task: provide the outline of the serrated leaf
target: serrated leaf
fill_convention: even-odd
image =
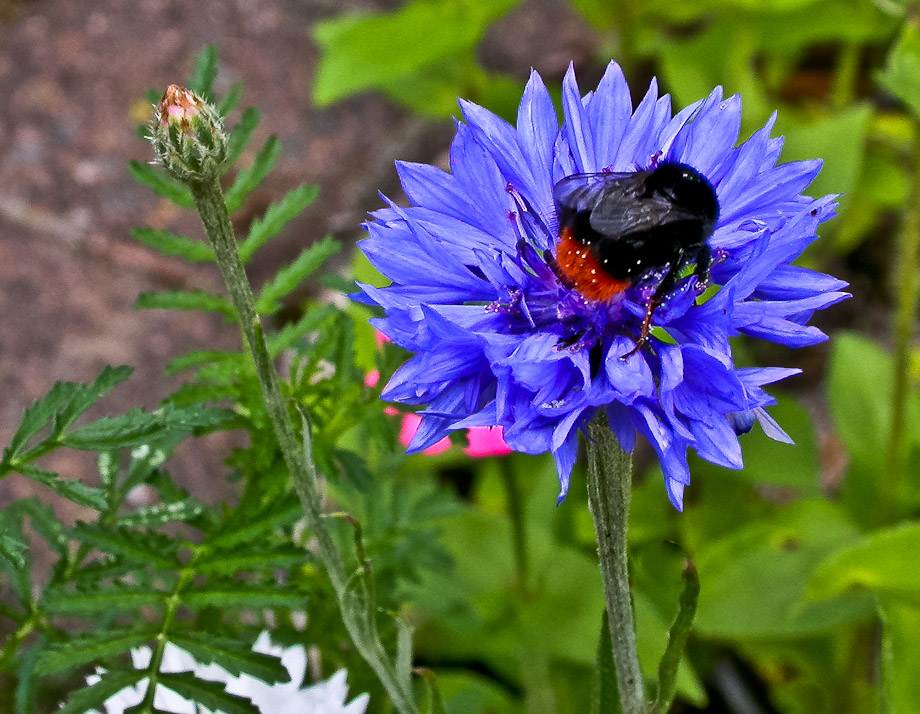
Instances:
[[[136,227],[129,232],[136,239],[160,252],[164,255],[181,257],[191,262],[209,262],[215,259],[213,251],[209,245],[200,241],[196,241],[184,236],[162,230],[158,230],[148,227]]]
[[[296,342],[317,329],[330,317],[337,312],[337,308],[329,303],[321,306],[311,307],[297,322],[288,324],[278,333],[268,337],[267,343],[269,352],[272,357],[277,357],[283,350],[291,348]]]
[[[196,568],[201,574],[216,575],[233,575],[241,572],[254,571],[263,571],[275,568],[286,569],[308,562],[311,555],[304,549],[291,545],[287,545],[269,549],[249,547],[243,550],[218,550],[196,561]]]
[[[159,673],[159,683],[184,698],[197,703],[211,711],[218,711],[224,714],[260,714],[259,710],[249,699],[228,693],[224,688],[223,683],[199,679],[190,671],[180,673]]]
[[[61,523],[57,518],[51,508],[43,505],[35,498],[26,498],[15,502],[13,509],[30,517],[32,528],[42,536],[54,551],[63,556],[68,554],[68,540],[65,534]]]
[[[106,366],[95,381],[89,385],[70,382],[57,382],[42,399],[34,403],[25,410],[22,420],[4,456],[8,460],[18,455],[27,444],[48,422],[52,421],[52,436],[57,435],[97,401],[130,376],[133,369],[127,366],[117,367]]]
[[[209,539],[209,543],[216,548],[228,548],[243,542],[254,542],[264,534],[295,522],[302,516],[302,509],[298,501],[292,499],[280,506],[273,504],[256,513],[242,513],[238,511],[234,515],[236,519],[225,524],[220,531]]]
[[[98,613],[127,611],[146,606],[156,606],[162,604],[167,595],[157,590],[132,586],[107,586],[93,591],[78,591],[61,588],[52,588],[46,591],[42,599],[45,609],[52,614],[63,614],[90,615]]]
[[[92,686],[72,691],[66,703],[55,714],[84,714],[88,711],[93,710],[102,711],[104,702],[118,692],[135,684],[146,677],[146,670],[117,670],[103,673],[99,682]]]
[[[232,128],[228,143],[228,157],[224,165],[230,167],[236,162],[251,139],[253,133],[260,123],[260,115],[258,109],[254,107],[248,107],[243,113],[238,123]]]
[[[301,213],[314,201],[318,193],[318,187],[314,185],[302,185],[290,191],[279,201],[272,203],[261,218],[253,221],[246,239],[239,245],[240,256],[243,262],[247,263],[252,256],[265,242],[279,233],[289,221],[295,218]]]
[[[683,580],[684,586],[679,601],[679,611],[668,633],[668,643],[658,669],[658,689],[655,712],[668,712],[677,690],[677,674],[687,640],[689,636],[699,597],[700,587],[699,577],[692,563],[688,561],[683,571]]]
[[[162,197],[168,199],[181,208],[192,209],[196,206],[189,188],[167,174],[163,169],[134,160],[129,162],[129,172],[136,181],[146,186]]]
[[[167,365],[166,372],[170,376],[187,369],[207,364],[213,364],[232,368],[234,372],[246,363],[246,359],[241,352],[217,350],[201,350],[189,352],[174,359]]]
[[[17,659],[16,675],[17,681],[14,704],[16,714],[31,714],[35,711],[40,679],[35,670],[35,662],[47,644],[47,639],[45,635],[40,635],[32,646],[25,651],[18,654]]]
[[[10,530],[4,529],[0,525],[0,558],[6,560],[13,569],[20,570],[26,567],[26,556],[28,552],[28,546],[19,535]]]
[[[23,475],[51,488],[59,495],[80,505],[99,511],[104,510],[106,506],[105,493],[100,489],[85,485],[75,479],[68,479],[62,478],[57,474],[41,469],[30,464],[25,464],[17,467],[17,471]]]
[[[234,182],[226,194],[225,201],[228,211],[232,213],[240,208],[248,195],[257,188],[265,177],[273,168],[281,152],[281,144],[277,137],[271,135],[258,153],[252,166],[239,172]]]
[[[124,514],[117,519],[116,524],[123,527],[155,526],[170,522],[180,521],[187,522],[201,514],[204,510],[203,504],[195,498],[190,497],[184,500],[142,507],[130,513]]]
[[[174,554],[178,549],[178,545],[170,538],[160,533],[152,532],[136,532],[123,528],[101,526],[97,524],[77,523],[72,530],[73,536],[105,553],[114,555],[143,564],[149,564],[162,569],[171,571],[179,568],[179,563]]]
[[[78,449],[95,451],[126,447],[147,445],[151,442],[220,426],[236,418],[232,411],[221,409],[203,408],[199,406],[178,408],[167,405],[154,412],[148,413],[137,407],[116,417],[105,417],[75,430],[59,439],[63,445]]]
[[[71,577],[72,584],[79,590],[91,590],[98,587],[99,582],[116,580],[130,574],[136,573],[138,569],[136,563],[126,561],[116,558],[107,558],[107,559],[90,562],[80,567]]]
[[[261,314],[272,314],[281,308],[281,300],[297,287],[301,282],[318,269],[323,262],[340,250],[340,245],[333,239],[329,237],[305,250],[293,263],[279,271],[275,279],[265,285],[262,289],[256,301],[256,311]]]
[[[88,385],[79,385],[71,400],[59,410],[54,419],[54,433],[59,434],[102,397],[106,395],[117,385],[127,380],[133,371],[132,367],[124,366],[116,367],[106,366],[94,382]]]
[[[255,609],[280,607],[301,608],[305,605],[305,594],[278,585],[272,586],[247,585],[243,583],[228,583],[224,585],[211,585],[194,589],[183,594],[182,599],[185,605],[196,609],[211,606],[221,608],[251,608]]]
[[[139,294],[134,304],[135,309],[193,310],[198,310],[225,315],[229,321],[236,321],[236,311],[229,301],[225,297],[213,295],[202,290],[192,291],[170,291],[159,293],[145,292]]]
[[[244,84],[238,81],[233,83],[228,91],[219,101],[217,105],[218,111],[224,118],[237,107],[244,91]]]
[[[169,639],[173,644],[183,649],[193,656],[195,660],[201,663],[215,663],[235,677],[245,673],[269,684],[290,682],[290,676],[278,657],[254,651],[240,641],[219,637],[203,632],[170,633]]]
[[[216,79],[218,50],[216,45],[207,45],[196,55],[194,72],[188,79],[188,88],[203,98],[210,100],[214,81]]]
[[[47,647],[39,657],[36,666],[36,673],[43,676],[93,663],[98,660],[119,655],[133,648],[145,645],[156,636],[158,630],[149,628],[144,630],[108,630],[90,635],[74,637],[65,642]]]

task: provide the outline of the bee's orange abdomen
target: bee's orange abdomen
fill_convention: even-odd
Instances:
[[[572,288],[588,299],[598,301],[607,301],[626,290],[630,285],[630,280],[617,280],[609,276],[602,268],[590,247],[576,239],[571,227],[564,227],[560,234],[560,241],[555,250],[555,260],[559,271]]]

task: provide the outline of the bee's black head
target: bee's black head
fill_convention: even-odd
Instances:
[[[709,223],[713,223],[718,219],[719,207],[715,191],[706,177],[688,165],[674,162],[662,162],[654,169],[645,184],[649,192],[658,192],[674,204],[705,219]]]

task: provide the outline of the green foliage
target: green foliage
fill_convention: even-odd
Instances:
[[[892,95],[898,98],[916,115],[920,114],[920,32],[915,22],[907,22],[904,26],[899,39],[889,56],[886,69],[878,74],[877,79]]]
[[[514,84],[483,70],[475,59],[475,49],[490,25],[519,4],[519,0],[489,0],[485,2],[470,0],[411,0],[400,9],[391,13],[365,13],[348,15],[321,22],[314,26],[313,35],[322,53],[313,87],[314,102],[324,106],[369,89],[379,90],[416,111],[429,116],[448,116],[456,111],[456,96],[478,99],[487,91],[496,99],[495,84],[514,92]],[[510,110],[513,105],[510,95],[504,94]]]

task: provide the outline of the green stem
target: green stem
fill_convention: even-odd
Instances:
[[[296,436],[286,402],[281,393],[277,375],[266,345],[260,319],[255,310],[255,301],[240,257],[236,240],[218,180],[214,177],[209,180],[189,184],[206,233],[239,318],[240,330],[253,358],[266,409],[303,510],[310,531],[316,539],[318,556],[324,565],[338,600],[344,623],[356,647],[380,679],[398,712],[402,714],[415,714],[417,708],[411,689],[411,683],[400,678],[376,632],[376,610],[365,587],[357,590],[350,587],[342,555],[334,543],[324,517],[315,466],[308,455],[310,447],[308,428],[303,429],[305,443],[302,447]]]
[[[529,576],[529,555],[528,551],[525,519],[521,492],[511,459],[502,457],[499,461],[499,469],[506,493],[508,514],[511,522],[512,538],[517,586],[521,592],[526,592]]]
[[[157,636],[149,664],[147,668],[147,686],[144,697],[137,709],[138,714],[152,714],[160,670],[168,638],[168,634],[181,603],[181,595],[185,588],[194,581],[195,570],[192,566],[197,558],[193,557],[181,572],[172,592],[166,602],[166,609],[160,630]]]
[[[910,200],[907,205],[905,221],[899,236],[896,261],[898,272],[896,281],[897,309],[893,326],[894,338],[894,350],[890,429],[886,453],[886,476],[882,483],[882,494],[881,513],[883,522],[893,520],[897,515],[898,505],[906,487],[905,478],[907,463],[906,439],[905,435],[907,403],[910,390],[910,352],[914,337],[920,287],[920,277],[917,266],[920,261],[920,122],[914,121],[913,152],[909,174],[913,177]]]
[[[643,714],[647,711],[642,677],[637,652],[629,581],[627,541],[628,516],[631,493],[631,456],[621,449],[602,411],[588,426],[589,477],[588,482],[589,507],[593,518],[597,535],[601,574],[603,579],[615,667],[623,714]]]
[[[13,661],[19,647],[38,626],[42,614],[38,610],[33,610],[27,619],[23,621],[4,646],[0,654],[0,672],[5,671]]]

